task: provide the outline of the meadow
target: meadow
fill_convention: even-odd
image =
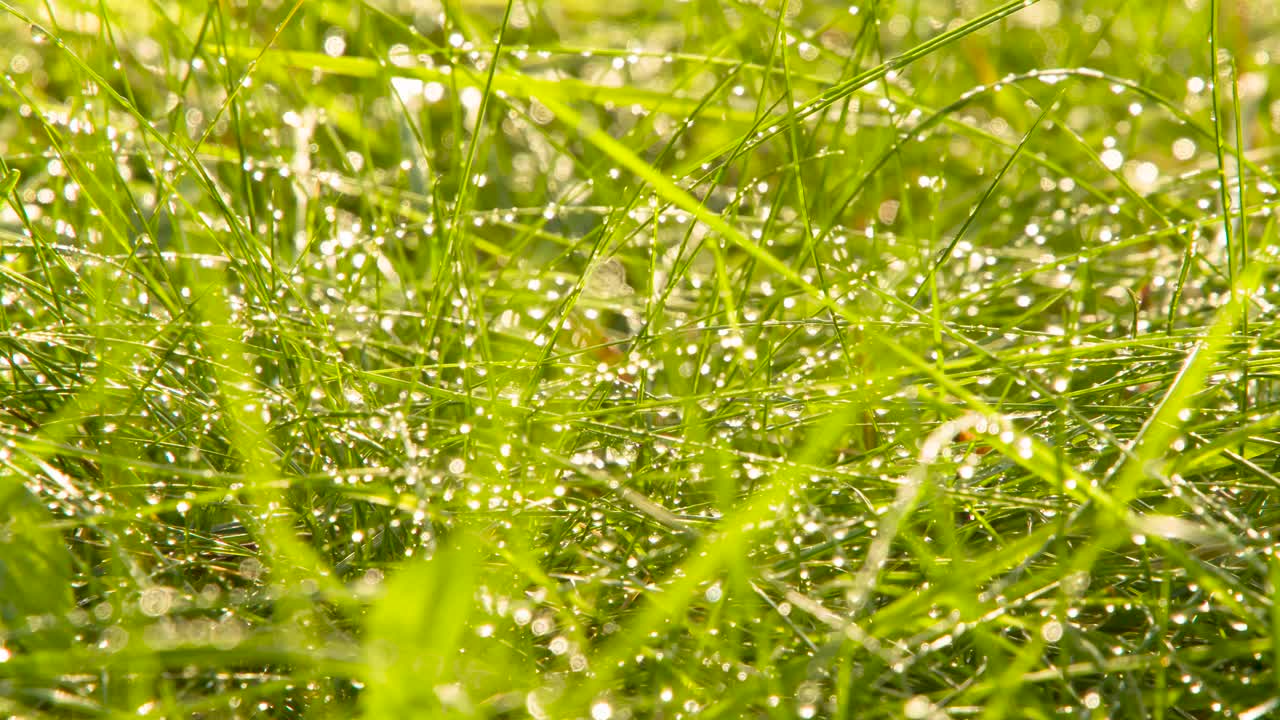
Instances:
[[[1280,711],[1280,557],[1280,417],[1276,147],[1280,135],[1279,4],[1245,0],[679,0],[252,0],[147,2],[0,0],[0,715],[25,718],[1098,718],[1264,718]]]

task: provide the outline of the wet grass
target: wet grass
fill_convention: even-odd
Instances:
[[[1280,15],[1266,3],[939,2],[644,2],[122,3],[0,4],[0,591],[0,713],[26,717],[833,717],[1265,717],[1280,704],[1276,538],[1280,499],[1276,199],[1272,162],[1280,115],[1270,86]]]

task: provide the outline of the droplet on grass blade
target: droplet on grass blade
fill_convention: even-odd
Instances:
[[[0,183],[0,196],[6,196],[14,190],[21,178],[21,173],[16,169],[11,169]]]

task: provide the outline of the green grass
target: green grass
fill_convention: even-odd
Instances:
[[[888,0],[862,3],[414,0],[408,2],[50,3],[0,1],[0,715],[25,717],[1044,718],[1263,718],[1280,707],[1280,559],[1280,397],[1275,153],[1280,105],[1270,86],[1280,13],[1268,3]]]

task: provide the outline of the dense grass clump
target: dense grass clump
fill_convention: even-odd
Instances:
[[[1280,708],[1280,561],[1275,557],[1280,511],[1277,186],[1272,167],[1280,122],[1271,59],[1280,53],[1280,7],[1265,2],[869,1],[430,0],[39,3],[0,4],[0,714],[27,717],[442,717],[625,718],[1264,717]]]

